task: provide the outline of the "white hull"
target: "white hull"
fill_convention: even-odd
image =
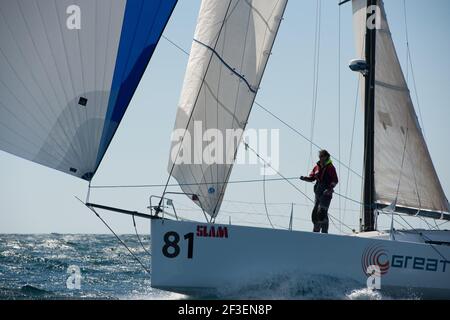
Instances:
[[[167,220],[152,220],[151,226],[152,268],[152,287],[170,291],[199,295],[224,292],[232,288],[259,282],[279,276],[299,275],[322,276],[339,279],[355,285],[355,289],[366,287],[368,277],[363,269],[377,259],[382,265],[381,290],[394,296],[408,293],[420,298],[450,298],[450,246],[441,245],[431,246],[427,244],[367,237],[320,234],[308,232],[279,230],[241,226],[208,224]],[[177,244],[172,243],[177,233],[180,239]],[[214,237],[205,236],[212,232],[210,227],[214,227]],[[169,238],[163,239],[168,232],[173,232]],[[183,238],[188,235],[194,236],[191,240]],[[190,241],[193,245],[191,252],[188,247]],[[176,255],[174,246],[180,249]]]

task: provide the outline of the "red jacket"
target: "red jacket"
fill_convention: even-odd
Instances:
[[[324,167],[321,166],[319,161],[315,166],[309,176],[308,181],[316,181],[316,184],[314,190],[316,194],[322,194],[326,190],[332,191],[338,182],[338,177],[334,166],[331,160],[328,160]]]

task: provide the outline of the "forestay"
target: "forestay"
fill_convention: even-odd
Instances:
[[[18,156],[87,180],[91,180],[125,112],[177,1],[173,0],[56,0],[1,0],[0,8],[0,149]]]
[[[286,5],[288,0],[204,0],[201,5],[195,34],[179,104],[172,141],[171,153],[169,163],[169,171],[177,180],[186,194],[191,194],[198,205],[213,218],[219,211],[238,146],[242,137],[242,131],[246,126],[250,111],[260,84]],[[202,138],[204,132],[205,142]]]
[[[377,22],[376,44],[375,103],[375,149],[374,153],[375,197],[377,203],[384,205],[396,203],[398,207],[409,208],[415,210],[433,211],[437,213],[449,212],[449,206],[431,159],[423,134],[419,124],[407,84],[405,80],[393,42],[386,17],[383,2],[379,1],[379,14]],[[353,9],[357,51],[360,57],[364,57],[364,42],[366,26],[366,0],[353,0]]]

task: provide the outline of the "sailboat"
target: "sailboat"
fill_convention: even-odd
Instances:
[[[220,211],[237,151],[287,6],[287,0],[203,0],[201,6],[176,118],[168,166],[169,178],[176,178],[183,195],[188,196],[204,214],[206,222],[191,221],[181,218],[166,186],[162,195],[150,197],[151,215],[87,202],[84,204],[92,210],[103,209],[150,219],[151,229],[151,287],[194,295],[216,293],[233,287],[287,275],[325,276],[343,280],[363,288],[371,281],[383,291],[393,294],[411,293],[424,298],[450,298],[450,232],[435,230],[377,230],[377,215],[380,210],[435,219],[450,220],[450,208],[435,170],[416,116],[390,33],[382,0],[345,0],[341,4],[352,2],[358,58],[349,63],[364,83],[363,95],[365,115],[364,186],[360,232],[348,236],[214,223]],[[177,1],[149,1],[103,0],[109,10],[98,10],[98,2],[42,0],[38,2],[4,1],[0,4],[0,95],[0,149],[84,180],[91,181],[122,118]],[[195,156],[196,150],[203,150],[203,143],[187,139],[199,129],[213,129],[227,139],[204,161],[184,161]],[[79,10],[87,15],[80,29],[77,21]],[[215,161],[219,150],[223,151],[223,161]],[[226,130],[233,130],[234,135],[227,136]]]
[[[381,290],[393,295],[409,293],[426,298],[450,298],[450,231],[401,230],[376,231],[378,210],[449,220],[450,208],[436,173],[414,110],[407,85],[393,44],[382,0],[352,0],[357,52],[361,55],[350,63],[350,68],[358,73],[364,82],[363,95],[365,110],[364,197],[360,232],[349,236],[243,226],[215,224],[214,219],[219,213],[233,162],[217,163],[186,163],[177,159],[191,147],[190,143],[172,142],[172,152],[168,168],[169,174],[177,180],[183,192],[191,198],[209,218],[208,223],[158,219],[151,220],[152,274],[152,287],[184,293],[217,292],[282,276],[305,275],[336,278],[365,287],[374,275],[379,277]],[[205,129],[218,129],[225,136],[226,129],[244,129],[287,4],[284,0],[260,1],[238,1],[204,0],[201,7],[178,109],[175,130],[185,129],[189,136],[194,135],[195,123],[199,121]],[[166,192],[152,210],[158,214],[170,194]],[[232,148],[232,152],[225,156],[235,156],[238,145],[227,139],[225,149]]]

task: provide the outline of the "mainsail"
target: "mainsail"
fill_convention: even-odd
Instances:
[[[176,179],[185,193],[191,195],[197,204],[210,216],[215,217],[219,211],[235,156],[268,60],[288,0],[203,0],[201,6],[176,118],[168,169],[170,174]]]
[[[374,162],[375,198],[378,204],[382,206],[395,203],[399,212],[402,208],[405,212],[421,212],[432,217],[440,217],[445,212],[449,212],[449,204],[444,193],[434,167],[411,99],[409,90],[401,68],[391,35],[385,13],[383,2],[379,0],[378,5],[378,18],[374,22],[377,27],[376,33],[375,96],[375,139]],[[357,54],[364,59],[364,43],[366,28],[367,0],[353,0],[353,12]]]
[[[80,178],[91,180],[99,165],[153,53],[164,28],[176,4],[177,0],[57,0],[1,0],[0,8],[0,149],[15,155]]]

